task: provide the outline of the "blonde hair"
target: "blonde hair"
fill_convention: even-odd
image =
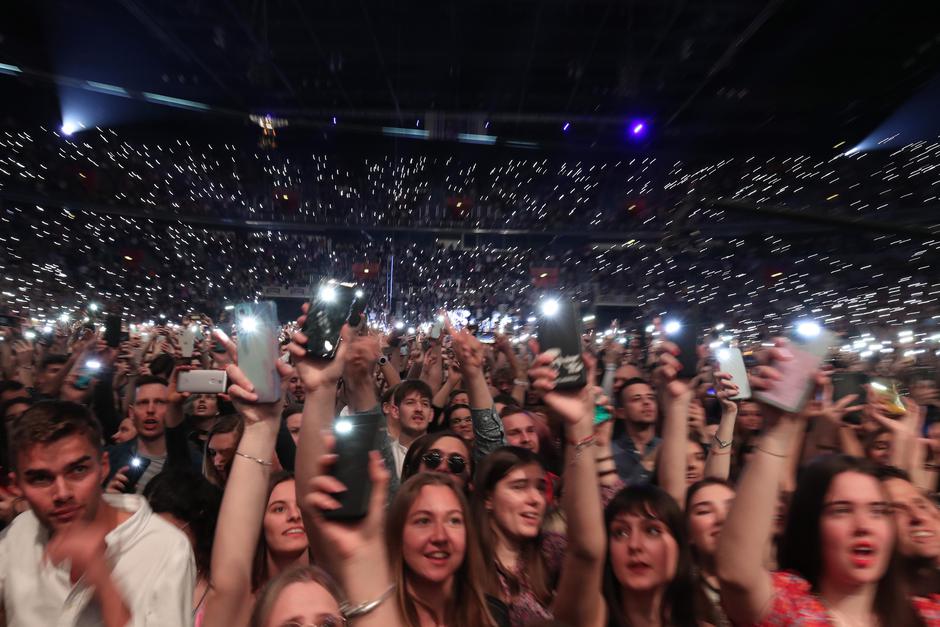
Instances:
[[[285,570],[269,581],[259,592],[249,623],[250,627],[264,627],[278,598],[285,588],[294,583],[316,583],[325,588],[340,605],[343,596],[336,582],[324,571],[318,567],[298,565]]]

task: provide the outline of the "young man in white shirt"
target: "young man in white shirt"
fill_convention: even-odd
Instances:
[[[102,451],[101,426],[84,406],[65,401],[45,401],[32,406],[10,428],[12,479],[32,509],[16,517],[0,539],[0,590],[7,627],[60,626],[181,626],[193,624],[191,608],[195,571],[192,551],[185,535],[153,513],[145,499],[136,495],[104,495],[102,485],[109,472],[108,455]]]

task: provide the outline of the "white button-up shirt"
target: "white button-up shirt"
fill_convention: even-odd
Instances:
[[[181,531],[154,514],[146,500],[139,495],[108,495],[103,496],[109,505],[133,514],[105,537],[107,555],[113,566],[112,577],[132,615],[131,627],[184,627],[193,625],[192,604],[195,575],[194,559],[189,541]],[[43,559],[49,534],[32,512],[28,511],[16,517],[0,539],[0,588],[8,627],[98,627],[104,623],[92,591],[82,580],[72,585],[68,568],[57,567]]]

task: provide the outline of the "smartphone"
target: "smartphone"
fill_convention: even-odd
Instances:
[[[569,299],[551,300],[543,302],[538,320],[537,338],[541,352],[553,349],[559,351],[552,364],[558,372],[555,389],[560,390],[578,389],[584,387],[587,382],[581,351],[582,324],[577,305]]]
[[[136,492],[136,488],[139,481],[152,461],[148,458],[139,456],[135,456],[130,461],[126,475],[128,480],[123,490],[124,494],[132,494]]]
[[[702,325],[696,316],[689,316],[682,321],[674,320],[667,321],[663,327],[665,337],[676,345],[680,352],[677,358],[681,367],[677,375],[678,379],[692,379],[697,373],[699,364],[698,347],[702,334]]]
[[[104,339],[108,347],[115,348],[119,346],[121,341],[121,330],[122,320],[119,315],[112,314],[107,316],[105,322]]]
[[[803,409],[813,390],[815,383],[813,379],[814,374],[820,367],[829,349],[836,341],[835,335],[821,328],[811,336],[797,334],[791,337],[788,349],[793,355],[792,359],[772,364],[782,375],[781,380],[776,381],[771,389],[755,391],[752,395],[754,399],[790,413],[797,413]]]
[[[403,356],[408,356],[410,352],[409,347],[407,343],[400,345],[400,355]]]
[[[739,387],[739,394],[729,398],[736,400],[751,399],[751,391],[747,375],[747,371],[741,351],[737,348],[720,348],[715,354],[718,364],[720,372],[724,372],[731,375],[731,381]]]
[[[349,315],[347,322],[351,328],[364,329],[366,320],[365,316],[366,302],[364,298],[354,294],[354,297],[350,309]]]
[[[429,335],[431,339],[436,340],[440,338],[443,330],[443,322],[436,318],[435,321],[432,325],[430,330]]]
[[[334,520],[354,520],[363,518],[367,515],[372,491],[372,485],[368,472],[369,452],[375,448],[375,442],[381,416],[378,412],[338,417],[334,422],[333,431],[335,438],[334,452],[337,458],[331,472],[347,489],[343,492],[332,496],[342,505],[339,509],[323,511],[324,518]]]
[[[867,397],[867,386],[869,382],[869,376],[862,372],[836,372],[831,375],[831,380],[833,387],[832,401],[837,401],[854,393],[857,397],[853,404],[865,404]],[[856,425],[861,424],[862,420],[861,411],[848,413],[843,416],[843,421],[847,423]]]
[[[281,379],[276,367],[276,362],[279,356],[277,338],[279,327],[275,303],[271,301],[262,301],[255,303],[241,303],[235,306],[236,323],[238,328],[238,365],[254,386],[260,403],[269,403],[277,401],[281,395]]]
[[[225,393],[227,386],[227,373],[223,370],[190,370],[180,372],[177,381],[177,391],[201,394],[218,394]]]
[[[181,336],[180,343],[181,356],[184,358],[191,358],[194,351],[196,338],[196,325],[191,324],[185,328]]]
[[[345,284],[322,284],[318,290],[316,295],[310,302],[302,332],[308,339],[306,347],[309,356],[322,359],[333,359],[338,348],[342,326],[348,321],[351,315],[353,302],[355,298],[353,286]]]
[[[594,423],[595,425],[603,423],[611,419],[612,415],[604,406],[598,405],[595,406]]]
[[[904,416],[907,412],[905,405],[902,401],[895,381],[888,378],[876,377],[871,379],[870,384],[870,388],[874,396],[883,403],[886,411],[890,417],[899,418]]]

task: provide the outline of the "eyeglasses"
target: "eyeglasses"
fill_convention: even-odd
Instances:
[[[466,467],[467,463],[466,459],[461,454],[453,453],[446,458],[448,468],[451,474],[458,475],[462,474]],[[444,460],[444,455],[440,450],[434,449],[425,454],[422,458],[422,461],[428,470],[435,470]]]
[[[280,627],[343,627],[347,625],[347,622],[345,618],[331,615],[322,618],[319,622],[308,624],[295,621],[286,622],[280,625]]]

